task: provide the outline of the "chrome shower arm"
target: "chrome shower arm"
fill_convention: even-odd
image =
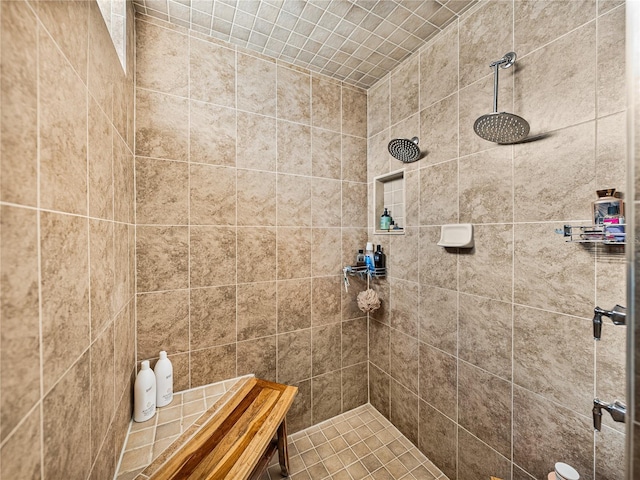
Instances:
[[[494,93],[493,108],[493,112],[496,113],[498,112],[498,95],[499,75],[498,70],[500,63],[495,61],[492,65],[494,69]]]

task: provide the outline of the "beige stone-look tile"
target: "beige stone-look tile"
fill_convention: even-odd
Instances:
[[[487,371],[507,380],[511,380],[512,364],[512,306],[508,303],[500,302],[470,295],[459,294],[459,345],[458,354],[460,358]]]
[[[343,411],[347,411],[365,404],[368,402],[368,384],[367,363],[363,362],[349,367],[343,368],[342,373],[342,399]]]
[[[116,399],[125,390],[133,387],[134,376],[133,375],[136,363],[135,352],[135,338],[136,334],[135,315],[135,301],[130,301],[114,320],[115,327],[114,332],[114,349],[115,369],[114,367]],[[125,423],[128,423],[131,417],[129,415]],[[126,427],[124,432],[126,435]]]
[[[415,282],[410,282],[394,278],[389,278],[390,291],[389,295],[390,305],[390,326],[417,339],[419,326],[419,284]]]
[[[236,229],[232,227],[190,227],[190,287],[199,287],[225,285],[235,283],[236,279],[237,238]]]
[[[540,221],[578,219],[590,219],[592,215],[590,200],[595,199],[595,122],[590,122],[556,132],[551,137],[538,141],[516,146],[514,158],[514,189],[515,221]],[[562,201],[558,201],[558,192],[562,192]]]
[[[341,244],[341,232],[339,228],[312,228],[312,235],[311,267],[313,276],[320,276],[333,275],[342,269],[340,252]]]
[[[427,167],[420,169],[421,198],[420,211],[420,225],[435,225],[451,223],[456,223],[458,219],[458,164],[457,160],[450,161]]]
[[[41,473],[42,461],[40,448],[32,448],[36,445],[40,445],[41,431],[40,409],[35,409],[26,419],[7,442],[5,443],[0,451],[0,474],[5,478],[10,478],[30,480],[36,480],[41,478]]]
[[[562,451],[564,461],[580,472],[581,478],[593,480],[593,430],[591,418],[585,415],[580,415],[560,405],[556,405],[550,409],[548,401],[526,390],[515,386],[513,396],[513,424],[514,428],[513,445],[513,461],[537,478],[543,478],[549,471],[548,465],[544,462],[539,462],[541,458],[556,458],[559,451]],[[535,444],[537,448],[530,448]]]
[[[367,122],[369,138],[389,128],[390,124],[390,81],[389,77],[384,80],[376,84],[374,87],[367,91],[367,112],[368,118]]]
[[[115,280],[112,299],[113,307],[114,312],[118,312],[127,302],[131,300],[134,294],[134,275],[135,267],[134,260],[135,254],[134,250],[135,246],[133,227],[118,223],[114,223],[114,270]]]
[[[282,174],[278,174],[277,179],[277,222],[279,226],[297,226],[302,227],[311,225],[311,210],[312,188],[311,178]]]
[[[42,31],[39,37],[39,94],[38,99],[40,183],[40,207],[77,214],[87,214],[87,108],[86,89],[77,73],[62,55],[46,33]],[[62,7],[54,8],[62,14]]]
[[[231,344],[191,352],[190,368],[191,384],[191,388],[228,379],[236,376],[236,344]]]
[[[366,139],[344,135],[342,135],[342,180],[358,182],[367,182],[367,143]]]
[[[115,285],[114,240],[113,223],[96,220],[89,220],[90,278],[91,333],[94,340],[102,331],[107,323],[111,321],[115,312],[114,308],[113,295]]]
[[[509,149],[498,148],[489,150],[460,159],[459,165],[460,205],[460,222],[467,223],[500,223],[511,222],[513,218],[513,155]],[[527,179],[531,184],[531,176]]]
[[[142,156],[187,161],[189,152],[189,103],[187,99],[137,88],[136,93],[136,154]]]
[[[612,9],[620,6],[624,4],[624,0],[598,0],[598,15],[602,15]]]
[[[456,424],[423,401],[420,401],[419,407],[420,413],[419,420],[420,424],[419,445],[420,451],[424,453],[448,478],[456,478],[457,464],[456,446],[457,448]]]
[[[390,377],[385,373],[374,365],[375,364],[369,363],[369,377],[370,399],[370,404],[383,415],[388,418],[389,417],[390,389]]]
[[[499,475],[500,478],[507,479],[511,479],[511,463],[506,457],[502,456],[462,428],[458,428],[458,474],[459,478],[489,478],[493,475]]]
[[[418,395],[392,380],[390,387],[390,417],[391,421],[405,437],[412,442],[417,444],[419,441],[418,430],[419,432],[419,400]]]
[[[189,217],[191,225],[236,225],[236,170],[232,168],[206,165],[190,165],[189,185],[190,189]]]
[[[257,283],[241,284],[237,285],[237,329],[238,341],[247,340],[276,334],[276,282],[261,282]]]
[[[112,220],[114,207],[113,190],[113,163],[112,140],[112,127],[110,121],[99,108],[96,102],[91,100],[89,104],[88,121],[88,170],[89,208],[89,216]]]
[[[597,35],[597,112],[599,117],[613,113],[624,111],[626,107],[625,82],[625,8],[618,8],[598,18]]]
[[[420,343],[419,353],[420,369],[420,398],[453,420],[457,419],[457,358],[424,343]]]
[[[73,364],[89,344],[90,321],[89,311],[88,230],[87,220],[79,217],[42,212],[40,216],[42,347],[42,359],[48,366],[44,371],[43,379],[45,391],[49,390],[66,370]]]
[[[367,214],[366,210],[367,200],[367,184],[342,181],[342,227],[367,227]]]
[[[392,158],[388,151],[388,146],[390,139],[390,130],[386,129],[380,133],[369,138],[367,149],[367,176],[369,182],[373,181],[375,177],[388,173],[392,170],[390,162]],[[397,164],[393,163],[395,167]]]
[[[311,86],[310,75],[299,71],[281,66],[277,66],[277,113],[279,118],[309,125],[311,120]]]
[[[516,384],[576,411],[588,411],[592,404],[592,393],[594,389],[594,354],[591,322],[585,320],[524,307],[516,306],[514,314],[514,380]]]
[[[341,369],[341,323],[334,323],[332,324],[312,328],[312,375],[315,376]]]
[[[571,249],[561,236],[554,234],[554,228],[562,228],[560,224],[524,224],[515,226],[514,285],[515,301],[520,304],[588,318],[592,316],[591,304],[593,303],[595,262],[591,251],[583,248]]]
[[[310,152],[312,147],[311,136],[311,128],[307,126],[280,120],[277,124],[278,145],[277,146],[277,169],[279,173],[285,173],[303,175],[311,175],[312,169],[311,156]]]
[[[372,319],[369,326],[369,361],[385,372],[389,373],[390,357],[390,328],[386,325]]]
[[[295,432],[311,426],[311,379],[294,384],[294,385],[298,387],[298,392],[290,410],[287,416],[287,427],[290,432]],[[296,466],[293,459],[297,457],[293,457],[291,460],[292,472],[295,472]],[[297,456],[302,468],[304,466],[301,457]]]
[[[350,284],[348,292],[341,288],[342,306],[342,321],[361,317],[366,314],[360,310],[357,303],[357,295],[361,292],[367,289],[367,281],[365,278],[361,278],[354,276],[348,279]],[[381,309],[388,310],[384,306],[387,301],[381,301]]]
[[[187,97],[189,92],[189,56],[184,54],[189,50],[189,37],[181,32],[164,28],[145,21],[137,21],[136,26],[136,84],[140,87],[165,93],[170,93],[178,96]]]
[[[342,182],[338,180],[320,178],[312,180],[311,191],[311,213],[312,219],[311,223],[313,227],[340,227],[342,218],[341,206],[342,192]]]
[[[598,119],[597,124],[595,186],[596,189],[611,188],[606,185],[616,186],[616,189],[625,190],[626,174],[625,158],[626,146],[626,113],[619,113],[604,118]]]
[[[419,97],[418,93],[419,85],[419,57],[411,57],[398,68],[393,71],[390,77],[390,120],[392,125],[418,112],[419,106]]]
[[[464,156],[491,148],[496,148],[496,144],[483,139],[474,132],[473,125],[478,118],[493,111],[494,76],[490,74],[488,67],[480,80],[459,91],[459,155]],[[537,123],[532,123],[533,119],[525,116],[521,106],[516,103],[516,107],[512,107],[513,103],[513,76],[523,76],[512,68],[505,70],[501,70],[498,95],[499,99],[498,106],[499,111],[504,111],[523,116],[530,124],[533,132],[539,132]],[[500,146],[499,148],[511,150],[511,146]],[[502,52],[493,61],[499,58],[507,52]]]
[[[34,6],[40,20],[60,49],[82,80],[86,83],[87,61],[87,51],[89,8],[88,4],[73,5],[63,1],[52,1]],[[65,28],[70,25],[75,25],[74,29]]]
[[[342,278],[336,275],[325,277],[316,277],[312,279],[312,325],[316,326],[339,322],[341,318],[341,311],[340,304],[341,298]]]
[[[311,240],[312,228],[298,228],[278,227],[277,232],[277,276],[278,280],[309,277],[311,273]]]
[[[87,394],[90,390],[90,368],[89,355],[87,351],[65,374],[50,392],[44,397],[42,409],[43,415],[42,423],[43,427],[43,465],[44,475],[48,478],[87,478],[91,465],[90,416],[90,402],[86,401]]]
[[[134,157],[128,147],[120,137],[119,135],[113,135],[113,166],[114,202],[114,220],[126,223],[134,223],[135,209]]]
[[[526,0],[514,2],[515,34],[515,50],[520,57],[557,39],[563,35],[594,19],[596,15],[596,0],[567,0],[555,1],[551,3],[537,0]]]
[[[156,357],[159,351],[164,350],[171,354],[189,351],[189,291],[183,290],[143,294],[137,295],[137,317],[138,361]]]
[[[474,238],[475,244],[474,248],[459,257],[459,280],[461,292],[488,297],[496,300],[511,301],[512,297],[513,241],[513,227],[509,225],[482,225],[474,227]]]
[[[512,416],[512,384],[470,365],[465,362],[459,362],[458,369],[458,421],[460,425],[503,455],[509,456],[511,452]]]
[[[431,287],[433,286],[452,290],[457,288],[458,273],[457,268],[458,256],[455,249],[445,249],[436,245],[440,237],[440,227],[420,227],[420,234],[419,247],[421,254],[419,257],[419,280],[421,285]]]
[[[137,291],[142,292],[183,288],[188,288],[188,264],[189,236],[188,227],[167,227],[137,226],[136,231],[136,247]]]
[[[374,311],[369,313],[370,318],[382,323],[386,325],[390,325],[390,287],[388,281],[381,278],[377,278],[369,281],[369,285],[377,294],[380,300],[380,308]],[[356,298],[356,307],[357,305],[357,296]]]
[[[344,227],[340,229],[342,236],[342,266],[349,265],[354,265],[356,262],[356,256],[359,249],[364,249],[368,240],[367,228],[346,228]],[[383,246],[385,252],[388,246],[388,243],[384,243]]]
[[[2,4],[0,41],[3,53],[1,93],[0,98],[0,150],[2,154],[0,161],[0,197],[3,201],[32,206],[37,205],[37,151],[38,103],[37,99],[38,69],[37,44],[38,46],[37,20],[26,3],[6,2]]]
[[[38,271],[38,244],[37,215],[35,211],[7,206],[2,206],[0,213],[1,217],[0,240],[2,247],[0,254],[0,299],[2,322],[0,326],[0,346],[2,350],[0,365],[4,373],[0,379],[3,394],[0,398],[0,422],[3,440],[40,398],[40,353]]]
[[[458,26],[452,26],[439,36],[426,48],[420,51],[420,108],[423,109],[428,106],[443,99],[456,91],[458,87]]]
[[[531,480],[535,477],[533,477],[529,475],[524,471],[515,465],[514,464],[513,471],[513,480]]]
[[[312,123],[314,127],[319,127],[337,132],[341,131],[342,120],[341,111],[341,87],[339,83],[319,76],[313,75],[311,80],[312,96]]]
[[[122,68],[116,52],[113,46],[113,41],[105,25],[104,18],[97,4],[88,3],[89,22],[88,43],[88,77],[87,82],[90,94],[109,118],[114,117],[118,126],[122,126],[119,120],[121,115],[114,116],[120,109],[121,103],[129,103],[116,95],[119,83],[122,78]],[[133,90],[133,70],[134,62],[129,62],[128,75],[131,88]],[[127,107],[133,121],[133,97]],[[129,50],[127,55],[130,60],[135,56],[133,50]],[[68,29],[68,25],[76,25],[75,20],[57,27],[64,26]],[[132,40],[134,36],[131,30],[128,38]],[[133,47],[134,41],[129,41],[129,48]],[[133,29],[133,21],[127,23]],[[131,140],[133,140],[133,131],[131,131]],[[128,144],[133,148],[133,141]],[[128,125],[133,127],[132,120]],[[57,2],[63,4],[68,2]],[[118,130],[123,133],[122,129]],[[52,4],[56,2],[48,2]]]
[[[276,171],[276,144],[277,136],[276,119],[242,112],[238,112],[237,117],[237,158],[236,163],[238,167],[269,171]]]
[[[180,391],[188,389],[192,387],[192,380],[190,377],[190,353],[182,353],[184,354],[169,355],[169,359],[171,360],[173,366],[174,384],[174,391]]]
[[[239,226],[272,226],[276,224],[276,174],[270,173],[239,169],[237,172],[237,222]]]
[[[227,166],[236,166],[236,113],[234,109],[201,102],[190,101],[189,144],[189,160],[193,162]]]
[[[293,280],[277,281],[277,328],[279,333],[309,328],[311,325],[311,279],[297,279]]]
[[[188,163],[152,159],[137,157],[135,166],[136,192],[136,223],[144,224],[187,225],[189,220],[189,167]]]
[[[606,426],[596,435],[595,466],[595,478],[624,478],[625,474],[625,435],[608,428]],[[603,416],[603,424],[608,420]]]
[[[337,179],[341,179],[341,141],[342,137],[339,133],[313,128],[312,133],[312,172],[313,176]]]
[[[342,91],[342,133],[344,134],[357,136],[365,139],[367,135],[367,94],[365,91],[357,90],[343,86]]]
[[[237,101],[239,109],[270,116],[276,116],[276,63],[267,59],[262,59],[249,55],[237,53]]]
[[[547,132],[590,120],[595,118],[595,101],[594,88],[596,76],[596,64],[593,52],[595,48],[595,23],[592,22],[570,33],[558,40],[519,60],[517,65],[514,98],[514,112],[527,120],[531,126],[531,134]],[[561,55],[566,59],[560,64],[555,62],[556,55]]]
[[[448,353],[452,354],[456,354],[458,347],[458,293],[452,290],[430,287],[421,286],[420,291],[420,305],[419,310],[420,332],[420,340]]]
[[[342,410],[341,405],[341,373],[339,370],[312,378],[311,382],[312,398],[312,422],[316,424],[340,414]]]
[[[491,2],[466,17],[460,24],[459,31],[459,62],[460,88],[466,87],[477,80],[490,73],[489,64],[503,57],[506,52],[513,50],[512,29],[510,23],[505,24],[505,20],[513,18],[513,4],[509,2]]]
[[[193,289],[190,292],[190,349],[194,350],[236,342],[236,286],[224,286],[211,288]]]
[[[230,107],[235,107],[236,89],[236,59],[235,51],[212,42],[202,41],[190,36],[189,74],[190,78],[190,95],[192,99],[204,101]]]
[[[238,282],[249,282],[268,281],[276,279],[276,228],[264,228],[254,227],[252,228],[238,228],[237,235],[237,274]]]
[[[91,403],[93,407],[91,411],[91,458],[93,463],[98,455],[101,446],[107,435],[115,405],[114,396],[114,386],[115,382],[114,365],[113,322],[91,347]]]
[[[416,338],[406,335],[399,331],[392,328],[390,330],[390,367],[389,372],[394,379],[413,392],[418,393],[419,367],[419,342]]]
[[[420,162],[421,166],[434,164],[455,158],[458,154],[458,95],[454,94],[428,106],[420,112],[420,142],[426,152],[426,154]]]
[[[368,331],[366,318],[356,319],[342,322],[342,364],[344,367],[368,361]]]
[[[237,363],[238,375],[253,373],[256,377],[270,381],[276,381],[276,335],[248,341],[237,342]]]
[[[307,329],[283,334],[279,334],[277,339],[278,351],[277,367],[278,375],[278,382],[289,384],[310,378],[311,376],[311,329]]]

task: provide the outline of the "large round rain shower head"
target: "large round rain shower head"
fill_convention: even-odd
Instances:
[[[498,67],[503,68],[509,68],[516,62],[516,54],[513,52],[509,52],[501,59],[491,64],[490,67],[494,68],[494,108],[493,112],[482,116],[477,119],[474,124],[474,130],[477,135],[486,140],[500,144],[509,144],[516,143],[525,139],[529,133],[530,129],[528,122],[521,117],[517,115],[505,112],[498,113]]]
[[[388,147],[389,153],[395,158],[405,163],[410,163],[419,160],[421,153],[418,143],[419,141],[418,137],[414,137],[410,140],[406,139],[394,139],[389,142]]]

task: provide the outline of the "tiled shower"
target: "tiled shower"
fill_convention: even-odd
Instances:
[[[625,304],[625,256],[618,251],[566,243],[554,230],[566,223],[587,221],[597,188],[626,188],[625,4],[614,0],[556,1],[484,0],[463,13],[368,91],[149,16],[127,9],[127,71],[123,71],[96,2],[1,2],[1,172],[0,478],[112,479],[131,415],[131,388],[136,365],[166,349],[174,365],[177,391],[248,373],[300,387],[289,421],[292,431],[301,429],[370,402],[451,479],[499,478],[517,480],[543,479],[555,460],[576,465],[584,479],[623,479],[625,428],[604,416],[602,433],[593,434],[590,411],[593,398],[625,400],[625,328],[606,324],[599,344],[591,338],[592,307]],[[493,76],[488,64],[513,49],[519,55],[515,67],[501,72],[500,108],[524,116],[541,139],[515,146],[498,146],[479,139],[470,128],[477,117],[490,111]],[[354,297],[367,283],[354,278],[345,293],[340,273],[369,239],[385,247],[389,277],[373,282],[384,307],[368,318],[358,310]],[[405,167],[404,235],[373,235],[378,213],[371,210],[373,178]],[[450,251],[436,245],[442,223],[474,223],[475,250]],[[419,136],[424,158],[404,166],[385,151],[390,139]]]

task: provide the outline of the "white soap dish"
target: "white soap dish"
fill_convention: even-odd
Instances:
[[[473,228],[472,224],[449,224],[441,226],[441,236],[437,245],[443,247],[466,248],[471,248],[474,246],[473,235]]]

